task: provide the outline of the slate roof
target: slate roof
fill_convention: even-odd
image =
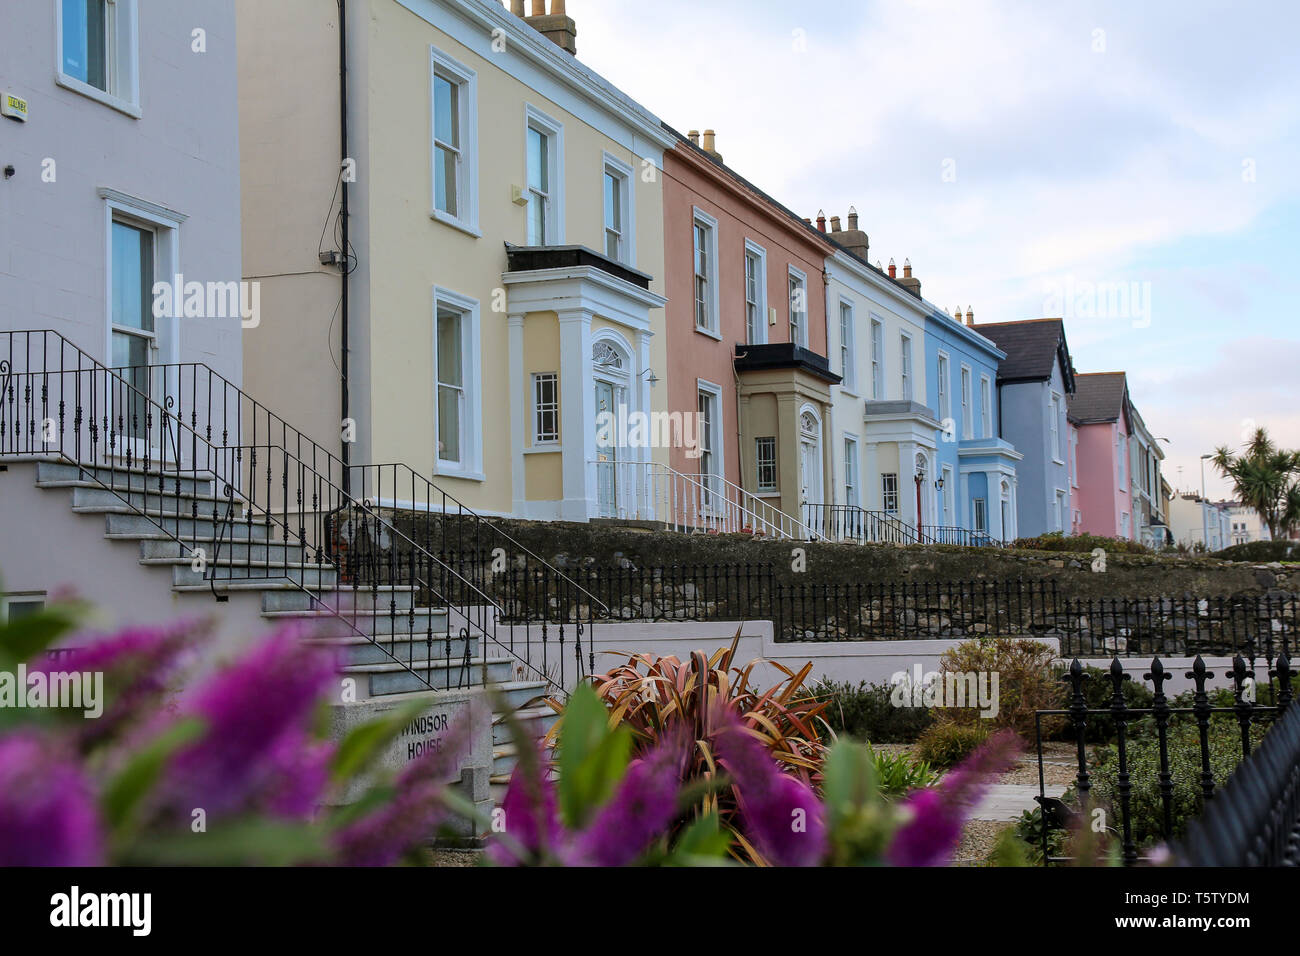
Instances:
[[[1126,373],[1121,372],[1078,374],[1075,378],[1075,393],[1068,398],[1069,419],[1078,424],[1114,423],[1124,414],[1127,401]]]
[[[1072,375],[1065,339],[1063,320],[1058,318],[999,323],[976,323],[975,330],[990,340],[1007,355],[999,365],[998,377],[999,383],[1037,381],[1045,381],[1051,378],[1054,362],[1061,361],[1062,371],[1069,392]]]

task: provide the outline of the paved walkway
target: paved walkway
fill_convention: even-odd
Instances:
[[[1004,784],[992,785],[971,815],[971,819],[985,821],[1016,821],[1024,811],[1035,809],[1038,805],[1035,800],[1039,792],[1038,785]],[[1064,787],[1053,788],[1049,785],[1046,791],[1049,796],[1060,797],[1064,791]]]

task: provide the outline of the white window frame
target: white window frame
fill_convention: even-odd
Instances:
[[[477,76],[474,70],[460,63],[435,47],[431,47],[430,84],[430,211],[433,219],[479,237],[478,167],[479,163],[478,134]],[[436,190],[437,150],[432,132],[437,129],[435,76],[440,76],[458,84],[460,156],[457,168],[457,215],[452,215],[437,208]]]
[[[1073,488],[1079,488],[1078,463],[1078,435],[1077,430],[1071,430],[1069,440],[1070,462],[1069,466],[1070,476],[1070,483]]]
[[[886,366],[885,357],[885,321],[871,315],[871,399],[875,401],[884,401],[887,395],[885,371]]]
[[[901,503],[898,473],[881,473],[881,512],[892,515],[898,515]],[[889,508],[889,499],[892,494],[894,507]]]
[[[549,246],[565,244],[565,148],[563,124],[530,104],[526,104],[524,130],[524,191],[530,205],[538,200],[531,194],[528,170],[528,135],[530,130],[539,132],[546,136],[550,177],[544,220],[544,227],[547,233],[542,244]],[[529,223],[532,219],[532,209],[528,208],[525,226],[525,242],[531,244],[527,231]]]
[[[721,340],[718,258],[718,220],[698,207],[693,207],[691,244],[692,266],[692,298],[693,326],[697,332]],[[706,284],[704,304],[707,312],[707,324],[701,326],[696,308],[695,281],[700,275],[697,271],[695,233],[698,227],[704,227],[706,246],[706,272],[702,277]]]
[[[760,436],[755,439],[755,485],[758,495],[769,495],[778,493],[780,476],[778,468],[777,439],[773,436]],[[764,443],[770,443],[771,451],[771,457],[770,462],[772,478],[772,483],[764,483],[762,478],[765,460],[760,454],[760,449],[764,447]]]
[[[861,471],[859,455],[859,441],[857,435],[845,432],[843,436],[843,447],[844,459],[843,468],[844,504],[860,507],[862,491],[860,477]]]
[[[950,361],[949,356],[945,351],[940,351],[937,356],[936,368],[937,376],[937,410],[941,423],[951,417],[950,383]]]
[[[913,372],[914,353],[912,336],[906,332],[900,332],[900,385],[901,393],[900,398],[905,401],[913,400],[914,395]]]
[[[978,533],[988,534],[988,502],[986,497],[974,497],[972,501],[972,530]],[[1007,529],[1003,529],[1004,537]]]
[[[1062,449],[1060,437],[1061,397],[1058,393],[1052,392],[1050,396],[1049,407],[1050,420],[1049,425],[1049,448],[1054,464],[1065,465],[1062,455]]]
[[[841,296],[838,301],[840,350],[841,358],[842,390],[856,397],[858,388],[857,380],[856,343],[856,311],[854,301]]]
[[[981,374],[980,379],[981,411],[981,429],[983,438],[988,439],[993,437],[992,424],[993,420],[992,407],[992,385],[990,377],[985,374]]]
[[[186,215],[154,203],[136,198],[108,188],[102,188],[97,192],[105,204],[105,316],[105,365],[112,366],[113,314],[112,234],[114,222],[151,230],[155,237],[155,254],[154,263],[155,283],[165,281],[174,282],[174,278],[180,271],[180,228],[187,219]],[[171,316],[155,317],[154,340],[162,343],[158,350],[158,362],[165,364],[180,361],[180,322]],[[181,290],[173,290],[174,297]]]
[[[10,617],[10,605],[16,603],[27,603],[40,602],[42,611],[48,609],[50,603],[47,592],[40,591],[38,592],[14,592],[0,594],[0,625],[9,623]]]
[[[973,384],[971,367],[963,362],[960,367],[960,380],[962,412],[962,438],[968,440],[974,437],[973,406]]]
[[[560,388],[558,372],[535,372],[531,374],[532,390],[532,447],[549,447],[559,445],[561,440]],[[551,382],[553,400],[548,403],[542,403],[540,391],[544,382]],[[544,431],[542,421],[545,414],[552,414],[554,422],[553,432]]]
[[[477,481],[486,480],[482,470],[482,409],[480,304],[478,300],[442,287],[435,287],[433,294],[432,327],[432,402],[435,474]],[[440,306],[446,306],[462,313],[461,336],[463,412],[461,426],[461,462],[443,460],[437,448],[439,429],[438,417],[437,338],[438,311]]]
[[[635,218],[634,171],[630,165],[612,154],[604,151],[601,188],[606,224],[602,231],[608,236],[608,210],[604,195],[604,177],[613,176],[618,183],[618,194],[622,207],[622,229],[619,246],[619,254],[615,257],[616,261],[634,267],[636,263],[636,225]]]
[[[697,412],[699,396],[708,395],[712,401],[713,419],[709,424],[709,452],[712,457],[713,468],[708,473],[714,480],[709,488],[715,499],[713,503],[716,508],[718,498],[724,495],[722,484],[726,477],[725,448],[723,418],[725,414],[723,402],[723,390],[721,386],[703,379],[697,379]],[[702,451],[704,436],[701,428],[700,440]]]
[[[1064,533],[1066,529],[1065,524],[1068,508],[1068,503],[1067,492],[1063,489],[1058,488],[1054,490],[1053,509],[1054,522],[1055,526],[1054,530],[1059,531]]]
[[[745,277],[746,286],[745,290],[746,314],[745,318],[747,344],[761,345],[767,343],[768,313],[767,269],[767,258],[765,248],[747,238],[745,242],[745,256],[743,273]],[[756,262],[755,286],[756,301],[750,302],[748,286],[748,268],[751,259]],[[752,317],[753,327],[751,328],[751,308],[754,313]]]
[[[809,348],[809,295],[807,274],[791,265],[788,269],[787,282],[787,292],[790,332],[790,340],[792,344],[805,348]],[[795,311],[795,286],[802,291],[804,309],[800,312]],[[796,323],[796,314],[803,320]]]
[[[54,0],[56,11],[56,83],[62,87],[96,101],[136,119],[143,118],[140,104],[138,0],[109,0],[106,32],[112,37],[108,42],[106,72],[108,90],[104,90],[64,72],[64,29],[63,0]]]

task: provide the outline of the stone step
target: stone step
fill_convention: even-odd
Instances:
[[[467,651],[472,660],[478,652],[478,641],[453,637],[448,641],[445,635],[435,638],[432,645],[424,638],[409,639],[398,636],[382,636],[366,637],[351,635],[337,638],[308,638],[308,643],[336,651],[341,655],[346,666],[355,666],[395,662],[408,664],[435,661],[447,663],[458,663],[464,660]]]
[[[215,581],[219,589],[225,583],[292,581],[312,590],[335,587],[338,579],[338,571],[331,567],[312,564],[289,565],[264,563],[247,565],[221,563],[209,565],[206,571],[195,571],[188,559],[147,559],[140,563],[147,565],[171,565],[173,569],[173,585],[178,586],[202,585],[210,580]]]
[[[55,461],[37,462],[37,475],[36,482],[39,487],[70,487],[77,483],[105,484],[126,490],[148,490],[156,492],[162,478],[164,491],[188,494],[211,495],[215,493],[216,476],[209,472],[160,472],[155,469],[127,468],[123,466],[102,466],[80,465]]]
[[[376,636],[388,636],[395,635],[400,639],[409,638],[413,630],[416,635],[425,635],[430,629],[439,638],[447,632],[447,611],[441,608],[417,607],[413,609],[408,608],[391,613],[386,607],[376,611],[369,609],[350,610],[343,613],[345,618],[353,622],[364,633]],[[338,622],[338,616],[324,609],[309,610],[290,610],[264,611],[262,616],[275,621],[299,621],[327,625]]]
[[[293,586],[268,589],[264,595],[263,611],[307,611],[323,607],[348,612],[354,609],[376,611],[387,614],[393,609],[399,612],[408,612],[414,605],[414,589],[386,587],[354,589],[344,583],[333,588],[320,588],[310,595]],[[236,582],[226,586],[236,588],[241,586]]]
[[[356,665],[343,668],[343,674],[353,675],[367,682],[368,696],[374,697],[405,693],[428,689],[430,685],[435,689],[481,686],[485,683],[496,684],[509,680],[511,667],[509,661],[502,659],[490,659],[485,662],[481,658],[468,661],[458,660],[449,662],[440,660],[431,661],[412,669],[401,663],[385,663]]]
[[[200,515],[197,519],[174,514],[160,515],[156,509],[150,509],[149,515],[122,505],[117,508],[94,507],[82,509],[74,508],[75,513],[92,514],[105,514],[107,537],[116,540],[135,540],[157,537],[160,533],[160,522],[166,533],[174,533],[184,541],[193,539],[214,540],[219,530],[223,540],[268,542],[273,530],[278,538],[279,528],[268,529],[265,524],[241,522],[214,522],[211,518]]]
[[[548,733],[558,720],[559,716],[549,705],[543,704],[517,711],[515,715],[522,725],[525,731],[538,737]],[[493,728],[493,746],[513,744],[509,726],[502,715],[494,715]]]
[[[244,541],[231,540],[228,534],[219,541],[215,538],[187,539],[183,544],[168,536],[158,534],[151,538],[140,538],[141,559],[146,562],[152,559],[183,558],[188,562],[192,560],[194,549],[202,549],[209,560],[215,559],[220,563],[264,562],[298,564],[303,562],[304,549],[302,545],[278,543],[252,543]]]
[[[126,505],[137,511],[146,510],[150,513],[192,515],[196,503],[199,515],[224,519],[229,514],[236,520],[242,520],[244,515],[244,503],[238,499],[229,500],[215,495],[185,494],[178,495],[166,490],[160,495],[152,490],[144,491],[111,490],[91,482],[60,483],[59,487],[71,487],[73,491],[73,508],[77,511],[91,510],[97,507],[111,508]],[[39,487],[49,487],[38,483]]]

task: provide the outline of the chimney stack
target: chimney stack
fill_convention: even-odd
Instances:
[[[551,9],[548,15],[546,8],[546,0],[531,0],[531,14],[524,18],[526,23],[567,52],[576,56],[576,25],[573,19],[567,16],[565,0],[551,0]],[[511,0],[511,12],[518,16],[523,16],[523,0]]]
[[[921,284],[919,280],[913,277],[910,259],[905,259],[903,271],[903,276],[899,281],[909,292],[918,298],[921,298]]]
[[[824,233],[827,231],[827,220],[824,211],[819,210],[816,221],[818,231]]]
[[[839,216],[832,216],[830,221],[831,223],[831,231],[837,234],[841,232],[841,220]]]
[[[719,164],[723,164],[723,158],[716,148],[716,132],[710,128],[704,131],[702,139],[702,149],[712,157]]]
[[[848,211],[847,218],[847,228],[837,236],[837,240],[847,251],[863,261],[868,261],[869,241],[866,233],[859,229],[859,217],[855,207],[851,206]]]

